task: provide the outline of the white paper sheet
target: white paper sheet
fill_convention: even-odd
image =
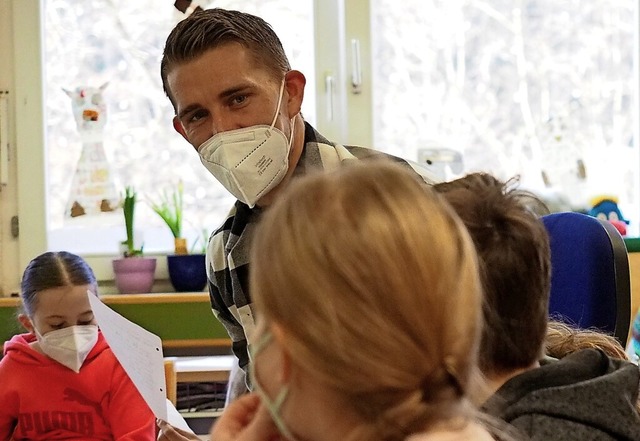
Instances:
[[[88,293],[89,300],[97,323],[102,333],[113,352],[157,418],[163,419],[173,425],[172,421],[167,418],[167,409],[162,345],[161,338],[125,318],[107,306],[95,295]]]
[[[166,403],[168,418],[166,421],[172,426],[186,431],[190,433],[194,433],[187,423],[183,416],[179,412],[175,407],[171,401],[167,399]]]

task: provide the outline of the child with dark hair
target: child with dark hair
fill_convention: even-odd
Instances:
[[[595,340],[600,334],[581,331],[575,334],[586,339],[571,341],[568,328],[548,327],[548,316],[551,267],[549,239],[542,222],[530,207],[536,206],[534,196],[516,188],[517,181],[503,182],[488,174],[474,173],[451,182],[437,184],[433,187],[443,195],[463,221],[475,244],[484,294],[483,314],[484,322],[480,352],[480,365],[494,395],[488,397],[482,408],[490,415],[501,418],[526,434],[533,440],[640,440],[640,417],[636,408],[640,371],[633,363],[609,355],[613,349],[606,340]],[[545,348],[561,359],[551,360],[545,356]]]
[[[22,313],[18,319],[29,332],[15,336],[4,345],[4,356],[0,362],[0,440],[45,440],[64,439],[138,441],[155,440],[156,432],[154,415],[114,355],[98,328],[87,294],[97,295],[97,283],[92,270],[81,257],[67,252],[47,252],[31,260],[24,272],[21,285]]]

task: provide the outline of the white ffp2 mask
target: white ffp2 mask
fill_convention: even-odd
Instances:
[[[49,357],[61,364],[78,373],[86,358],[97,342],[98,338],[98,325],[77,325],[55,330],[42,335],[34,328],[41,350]]]
[[[258,125],[219,133],[213,136],[199,146],[198,151],[202,163],[213,176],[236,198],[253,208],[258,200],[282,181],[288,169],[288,158],[293,138],[294,128],[293,121],[291,121],[291,131],[289,140],[275,125],[281,104],[285,81],[281,85],[275,114],[271,125]]]

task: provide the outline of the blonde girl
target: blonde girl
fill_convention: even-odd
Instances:
[[[488,440],[492,438],[478,421],[470,399],[476,387],[478,338],[481,324],[481,294],[474,249],[467,232],[449,206],[421,182],[413,172],[399,165],[385,162],[358,161],[335,172],[302,177],[265,213],[253,246],[251,284],[259,325],[251,339],[254,393],[235,401],[214,427],[210,438],[220,441],[267,441],[282,436],[288,440],[322,441],[327,440]]]

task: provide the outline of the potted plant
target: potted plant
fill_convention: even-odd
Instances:
[[[122,205],[124,216],[126,232],[126,240],[121,243],[123,257],[112,261],[116,286],[120,293],[126,294],[139,293],[147,293],[151,291],[155,277],[156,259],[143,256],[143,247],[136,248],[134,233],[134,221],[135,207],[137,200],[137,194],[131,186],[125,187],[125,194]]]
[[[151,207],[168,226],[174,238],[174,254],[167,256],[167,266],[171,283],[176,291],[181,292],[202,291],[207,282],[204,247],[197,253],[189,252],[187,248],[187,240],[182,236],[183,230],[183,182],[179,181],[177,187],[171,192],[164,191],[157,201],[150,201]]]
[[[159,215],[169,228],[174,238],[174,255],[184,255],[188,254],[186,240],[182,235],[183,207],[183,183],[179,180],[176,190],[169,195],[165,190],[157,201],[151,201],[150,204],[153,211]]]

